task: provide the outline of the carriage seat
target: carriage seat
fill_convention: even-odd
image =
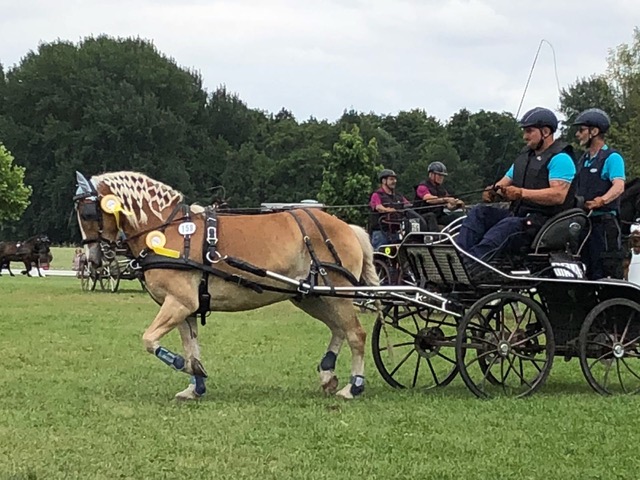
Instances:
[[[567,253],[579,256],[581,241],[584,237],[584,232],[590,233],[590,221],[585,211],[579,208],[572,208],[559,213],[549,219],[537,233],[530,247],[532,254],[538,254],[568,250]]]

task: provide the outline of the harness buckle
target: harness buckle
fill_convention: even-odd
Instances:
[[[216,259],[212,259],[211,257],[211,253],[209,250],[206,254],[205,257],[208,262],[212,264],[215,264],[227,258],[225,254],[223,257],[217,249],[214,253]]]
[[[217,228],[214,226],[208,226],[207,229],[207,235],[206,239],[208,244],[211,245],[216,245],[218,241],[217,234]]]
[[[313,287],[309,284],[309,286],[305,286],[303,280],[301,280],[298,285],[297,290],[300,294],[307,295],[312,291]]]

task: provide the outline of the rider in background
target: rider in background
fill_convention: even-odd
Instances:
[[[464,207],[464,202],[452,196],[443,185],[446,176],[448,175],[446,166],[441,162],[437,161],[429,164],[428,169],[428,178],[415,187],[414,209],[424,217],[429,231],[438,231],[440,225],[445,226],[465,213],[453,211]]]
[[[482,197],[484,202],[510,201],[510,208],[506,209],[484,205],[480,205],[471,209],[462,224],[460,232],[456,240],[460,247],[478,258],[485,259],[491,254],[503,249],[507,251],[518,251],[527,246],[546,220],[556,214],[573,206],[575,201],[573,181],[576,173],[572,147],[560,140],[554,140],[553,136],[558,126],[558,120],[551,110],[539,106],[524,114],[520,122],[526,147],[520,153],[503,178],[495,184],[486,188]]]
[[[382,245],[388,243],[395,243],[399,242],[399,227],[382,230],[382,218],[400,210],[406,205],[410,205],[410,202],[403,196],[395,191],[397,180],[397,175],[393,170],[385,169],[380,172],[378,177],[381,185],[379,189],[372,193],[369,204],[371,210],[369,224],[372,245],[376,250]]]
[[[583,250],[582,259],[586,265],[588,279],[598,279],[606,277],[623,278],[621,232],[618,216],[620,207],[620,196],[625,190],[625,163],[620,153],[606,145],[604,137],[610,127],[610,119],[604,111],[592,107],[580,113],[573,124],[578,127],[576,137],[581,145],[587,149],[578,162],[577,195],[584,197],[586,209],[591,211],[591,233]]]

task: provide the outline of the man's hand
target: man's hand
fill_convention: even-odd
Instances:
[[[510,185],[508,186],[501,187],[501,194],[504,199],[510,201],[519,201],[522,197],[522,188]]]
[[[605,204],[605,200],[601,197],[597,197],[593,199],[593,200],[585,202],[585,206],[587,209],[592,210],[600,208],[604,206]]]
[[[500,196],[496,190],[493,185],[487,187],[486,188],[483,192],[482,197],[482,201],[486,203],[492,203],[500,200]]]
[[[446,206],[449,210],[455,210],[460,208],[464,208],[465,205],[463,201],[455,198],[450,198]]]

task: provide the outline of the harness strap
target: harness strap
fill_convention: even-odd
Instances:
[[[191,235],[187,233],[184,237],[184,242],[183,257],[185,260],[189,259],[191,242]],[[189,207],[185,204],[183,207],[183,219],[188,222],[190,221]]]
[[[326,233],[325,229],[312,212],[307,209],[302,209],[311,219],[314,223],[319,231],[327,247],[331,253],[337,265],[341,267],[342,263],[340,258],[333,244]]]
[[[327,275],[327,272],[322,263],[318,258],[313,247],[313,245],[299,217],[296,215],[294,210],[287,211],[295,220],[303,236],[303,240],[311,257],[311,267],[309,275],[309,282],[312,287],[317,285],[317,277],[318,273],[321,275],[323,280],[327,286],[333,286]]]

